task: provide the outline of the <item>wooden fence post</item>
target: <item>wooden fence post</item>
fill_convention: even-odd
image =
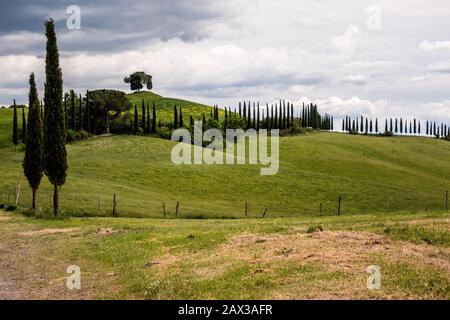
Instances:
[[[15,206],[17,206],[19,202],[20,195],[21,185],[22,175],[20,175],[18,185],[16,189],[16,193]]]
[[[113,205],[112,214],[114,217],[117,216],[116,207],[116,194],[114,194],[113,197]]]
[[[163,202],[163,217],[166,218],[166,213],[165,202]]]
[[[100,197],[98,197],[97,202],[97,215],[101,214],[100,213]]]
[[[323,205],[324,204],[320,203],[320,215],[323,215]]]
[[[245,205],[245,216],[247,219],[248,215],[248,204],[246,200]]]
[[[338,210],[337,214],[340,215],[341,211],[341,207],[342,195],[339,195],[338,202]]]
[[[265,208],[264,212],[262,216],[262,218],[264,218],[267,212],[268,208]]]
[[[448,198],[449,194],[449,191],[446,191],[446,210],[450,209],[449,208],[449,202],[448,200],[449,196]]]
[[[179,206],[179,202],[178,201],[176,207],[175,218],[179,217],[178,216]]]

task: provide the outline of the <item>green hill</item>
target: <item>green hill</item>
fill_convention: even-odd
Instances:
[[[276,176],[261,176],[259,166],[249,165],[205,165],[175,166],[169,158],[174,142],[149,137],[129,136],[98,137],[90,140],[68,145],[69,168],[67,181],[61,190],[61,205],[64,210],[74,213],[110,215],[113,193],[117,194],[119,214],[126,216],[146,216],[161,217],[164,201],[169,215],[173,216],[176,202],[180,202],[181,216],[217,216],[244,217],[245,200],[249,207],[249,216],[260,216],[264,209],[268,208],[267,216],[294,216],[306,214],[318,214],[322,203],[325,214],[335,214],[337,197],[341,194],[343,198],[342,206],[343,214],[443,209],[445,199],[445,191],[450,189],[450,143],[433,139],[414,137],[381,137],[359,136],[334,133],[314,133],[301,136],[280,138],[280,170]],[[6,202],[9,194],[13,195],[15,186],[22,172],[21,163],[24,154],[10,146],[0,150],[0,202]],[[40,205],[51,206],[51,188],[45,177],[38,195]],[[21,204],[28,204],[30,197],[29,189],[24,181],[22,188]],[[0,112],[2,120],[5,111]],[[101,207],[98,213],[98,199]]]
[[[154,101],[157,112],[157,118],[160,119],[173,120],[173,109],[174,105],[181,107],[186,122],[191,114],[195,119],[201,119],[203,113],[208,116],[213,107],[206,105],[180,99],[170,98],[163,97],[152,92],[142,91],[142,92],[127,94],[127,97],[132,104],[138,107],[139,112],[141,112],[140,108],[142,104],[143,99],[145,103],[149,102],[150,107]],[[220,109],[220,114],[224,113]]]

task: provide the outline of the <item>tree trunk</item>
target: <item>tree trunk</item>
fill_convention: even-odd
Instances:
[[[32,207],[33,211],[36,211],[36,190],[37,192],[36,188],[33,188],[32,191]]]
[[[59,205],[58,196],[58,186],[56,185],[54,185],[53,203],[54,211],[54,216],[56,217],[58,214]]]

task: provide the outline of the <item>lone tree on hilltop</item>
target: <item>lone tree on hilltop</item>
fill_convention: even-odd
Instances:
[[[130,84],[130,89],[136,92],[139,92],[144,86],[145,85],[148,90],[152,90],[153,86],[152,81],[152,76],[142,71],[137,71],[124,78],[124,82],[128,84]]]
[[[62,74],[59,62],[59,55],[56,36],[54,28],[54,21],[51,19],[45,22],[47,42],[46,47],[46,57],[45,72],[46,76],[45,85],[44,105],[45,109],[44,116],[44,146],[43,150],[44,158],[44,170],[49,180],[54,187],[53,200],[53,206],[54,216],[58,215],[59,208],[58,193],[59,187],[65,183],[66,176],[66,172],[68,168],[67,161],[65,119],[64,110],[62,105],[63,97],[63,83]]]
[[[43,155],[42,150],[42,122],[39,101],[36,87],[34,74],[32,73],[29,81],[30,85],[29,100],[28,125],[28,133],[27,142],[25,148],[25,154],[23,162],[24,173],[27,178],[32,191],[32,209],[36,211],[36,193],[41,181],[43,174],[43,170],[42,159]]]

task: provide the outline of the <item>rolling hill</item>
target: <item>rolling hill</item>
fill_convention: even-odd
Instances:
[[[175,105],[179,108],[181,106],[186,122],[191,114],[195,119],[201,119],[203,113],[208,116],[212,107],[210,106],[198,103],[174,98],[163,97],[155,93],[146,91],[140,92],[127,94],[127,97],[132,104],[137,106],[139,111],[137,112],[141,112],[140,108],[143,100],[151,106],[154,101],[157,113],[157,119],[166,120],[173,120],[173,108]],[[223,110],[219,110],[219,114],[223,114]],[[131,112],[134,112],[133,108]]]
[[[169,215],[173,216],[176,203],[180,202],[181,215],[187,217],[243,217],[245,202],[249,202],[249,217],[260,216],[264,209],[268,208],[267,216],[294,216],[306,214],[319,214],[322,203],[325,214],[336,214],[336,198],[343,196],[342,214],[443,209],[445,193],[450,188],[450,143],[433,139],[414,137],[382,137],[358,136],[335,133],[310,133],[302,136],[280,138],[280,170],[276,176],[261,176],[259,165],[212,166],[208,165],[177,166],[171,163],[170,155],[174,142],[149,137],[125,136],[97,137],[90,140],[68,145],[69,167],[67,182],[61,189],[61,206],[67,213],[89,215],[109,215],[113,193],[117,194],[119,215],[161,217],[164,201]],[[3,136],[8,132],[3,128],[11,110],[1,110],[3,147],[0,156],[0,202],[6,202],[9,194],[13,194],[22,171],[21,164],[23,153],[14,149]],[[50,206],[51,188],[45,176],[38,195],[40,205]],[[24,180],[20,204],[27,205],[30,198],[29,189]]]

